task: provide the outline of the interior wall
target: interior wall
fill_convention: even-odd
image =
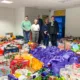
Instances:
[[[8,32],[13,32],[15,34],[22,35],[23,33],[21,27],[21,23],[24,19],[25,16],[28,15],[30,20],[33,22],[33,18],[34,20],[37,16],[38,15],[42,15],[40,16],[45,15],[49,15],[50,16],[54,14],[54,10],[51,10],[51,13],[49,10],[43,9],[29,8],[19,8],[15,9],[9,8],[0,8],[0,28],[1,26],[0,31],[0,35],[3,35]],[[80,28],[80,7],[75,7],[77,8],[72,8],[66,9],[66,24],[65,35],[67,36],[71,36],[69,35],[74,36],[80,36],[80,30],[79,32]]]
[[[15,11],[15,15],[16,27],[16,33],[15,31],[16,35],[23,35],[23,30],[22,32],[21,24],[24,19],[25,15],[25,8],[23,7],[21,8],[17,8]]]
[[[66,33],[65,31],[66,35],[66,36],[70,36],[71,34],[71,36],[80,37],[80,7],[75,7],[77,8],[72,8],[66,9],[66,31],[65,29]]]
[[[49,15],[49,19],[51,22],[51,16],[55,15],[54,14],[54,10],[51,10]]]
[[[33,22],[33,18],[34,20],[37,16],[38,15],[42,15],[40,16],[45,15],[49,15],[50,16],[54,14],[54,10],[48,11],[50,10],[45,9],[41,9],[31,8],[22,8],[24,7],[15,9],[9,8],[1,8],[0,6],[0,28],[1,26],[0,31],[0,35],[3,35],[8,32],[13,32],[15,34],[22,35],[23,33],[21,27],[21,23],[24,19],[25,16],[28,15],[30,20]],[[80,28],[80,7],[75,7],[77,8],[72,8],[66,9],[66,22],[65,26],[66,24],[65,35],[67,36],[71,36],[69,35],[74,36],[80,36],[80,30],[79,32]]]
[[[45,15],[49,15],[50,14],[49,10],[43,9],[30,8],[26,8],[25,7],[21,8],[17,8],[15,11],[16,21],[16,34],[19,35],[23,35],[23,30],[22,32],[21,24],[24,19],[24,17],[28,15],[29,17],[29,19],[32,23],[33,25],[33,21],[36,17],[37,18],[38,15],[42,15],[40,16]]]
[[[36,17],[37,18],[38,15],[42,15],[40,16],[45,15],[49,15],[50,13],[50,11],[46,9],[42,9],[30,8],[20,7],[22,8],[11,9],[13,8],[0,8],[0,25],[1,29],[0,30],[0,35],[3,35],[8,32],[12,32],[16,35],[23,35],[23,32],[21,26],[22,21],[23,21],[25,16],[28,15],[31,22],[33,23],[33,21]]]
[[[5,35],[5,33],[11,32],[15,33],[15,14],[14,9],[10,8],[0,8],[0,35]]]
[[[27,8],[26,6],[25,12],[25,16],[28,15],[31,22],[33,23],[33,21],[36,17],[37,18],[38,15],[42,16],[43,15],[48,15],[49,16],[50,15],[50,11],[47,9],[43,9],[31,8]]]

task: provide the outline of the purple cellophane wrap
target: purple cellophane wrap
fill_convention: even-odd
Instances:
[[[68,64],[78,63],[78,58],[74,52],[70,50],[60,50],[59,48],[55,47],[48,47],[44,49],[44,48],[39,47],[34,50],[30,51],[31,54],[38,59],[43,62],[45,67],[48,67],[48,65],[51,70],[52,70],[53,74],[54,75],[59,74],[60,70],[60,68],[66,67],[64,66]],[[50,64],[51,66],[49,66]]]

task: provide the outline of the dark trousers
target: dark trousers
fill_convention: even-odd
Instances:
[[[49,36],[46,37],[44,36],[43,42],[45,46],[48,46],[49,44]]]
[[[40,30],[39,35],[38,44],[41,44],[41,42],[43,39],[43,35],[41,31]]]
[[[57,46],[57,34],[50,34],[51,42],[52,46]]]

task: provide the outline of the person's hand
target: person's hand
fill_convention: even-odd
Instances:
[[[29,30],[24,30],[27,31]]]
[[[57,35],[59,34],[58,32]]]
[[[50,35],[48,34],[47,34],[48,36]]]
[[[48,33],[46,32],[48,31],[44,31],[44,34]]]

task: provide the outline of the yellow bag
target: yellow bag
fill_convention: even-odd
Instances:
[[[31,68],[36,71],[41,69],[43,67],[43,63],[37,59],[35,58],[33,58],[32,61]]]

